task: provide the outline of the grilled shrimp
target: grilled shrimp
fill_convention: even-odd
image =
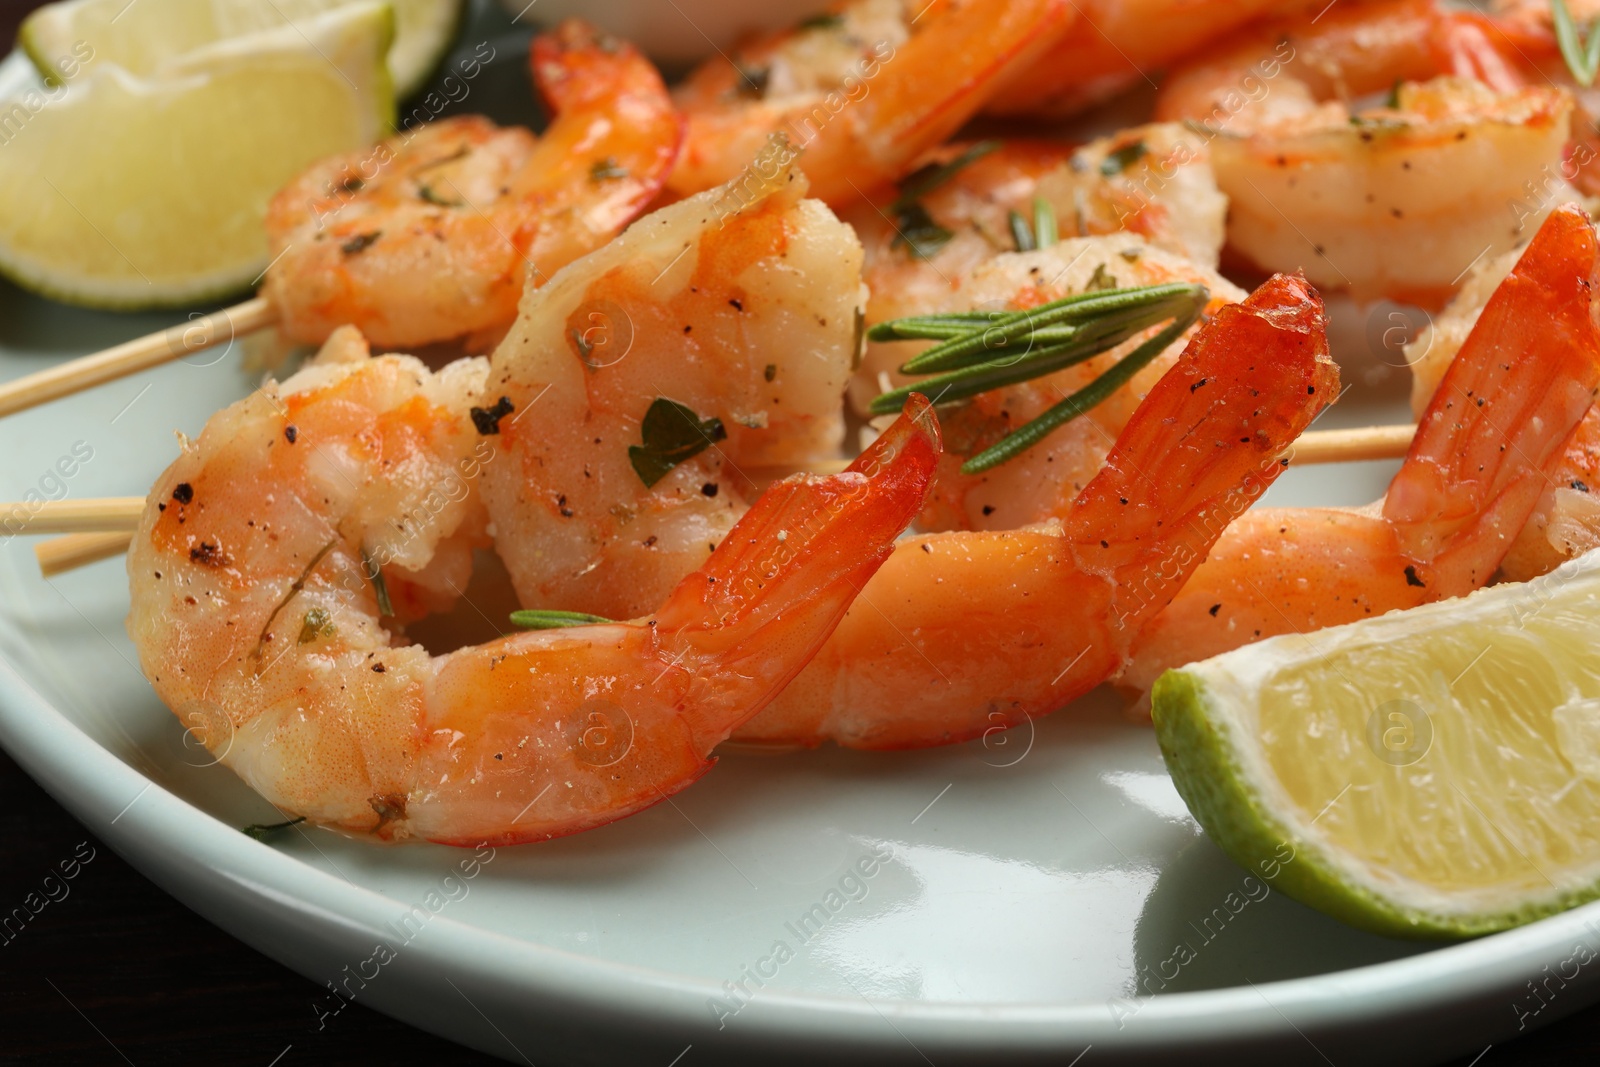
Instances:
[[[482,359],[460,361],[435,375],[410,356],[361,357],[344,344],[346,359],[315,364],[279,385],[271,384],[217,414],[156,483],[127,558],[133,605],[127,625],[145,672],[161,699],[215,754],[276,807],[346,831],[465,845],[536,841],[601,825],[656,803],[706,772],[711,749],[766,703],[811,657],[919,507],[938,452],[937,432],[926,403],[908,405],[908,416],[841,476],[797,476],[774,485],[723,538],[715,557],[678,584],[653,615],[630,622],[521,633],[437,656],[394,635],[385,595],[390,584],[427,572],[437,547],[472,524],[474,494],[439,491],[466,483],[497,460],[468,414],[489,370]]]
[[[1588,197],[1600,196],[1600,166],[1594,165],[1600,157],[1600,85],[1578,83],[1561,52],[1554,29],[1552,0],[1500,0],[1492,5],[1492,16],[1484,20],[1503,57],[1528,84],[1557,84],[1572,93],[1576,102],[1572,123],[1573,145],[1558,175]],[[1600,0],[1565,0],[1575,24],[1590,27],[1600,15]],[[1543,183],[1535,187],[1536,197]]]
[[[864,275],[869,288],[867,325],[901,317],[990,307],[996,296],[984,279],[996,257],[1019,248],[1009,220],[1012,211],[1031,220],[1036,197],[1052,206],[1060,235],[1071,238],[1128,231],[1154,247],[1214,269],[1221,249],[1226,202],[1215,186],[1203,140],[1176,125],[1153,125],[1124,131],[1079,147],[1045,141],[1005,142],[962,166],[957,162],[987,147],[956,143],[934,151],[904,184],[905,193],[853,205],[841,213],[861,237],[866,257]],[[882,388],[882,374],[889,373],[891,384],[902,384],[893,369],[916,353],[915,347],[899,343],[870,343],[851,388],[852,403],[861,413]],[[941,173],[949,176],[918,195],[919,176]],[[1031,288],[1036,279],[1019,280],[1019,288]]]
[[[861,335],[861,249],[852,231],[812,198],[786,144],[774,141],[735,184],[662,208],[526,296],[517,324],[494,354],[486,404],[518,416],[498,422],[503,461],[488,468],[483,485],[499,548],[524,606],[573,610],[619,619],[643,614],[711,554],[745,510],[745,466],[802,465],[837,456],[844,430],[841,400]],[[646,479],[635,462],[654,409],[702,450]]]
[[[1403,465],[1381,503],[1367,508],[1258,508],[1232,523],[1171,605],[1143,632],[1120,682],[1143,694],[1167,667],[1199,660],[1267,636],[1309,631],[1463,594],[1487,583],[1548,490],[1576,428],[1589,410],[1600,379],[1600,340],[1594,289],[1600,282],[1600,247],[1582,209],[1567,206],[1551,214],[1505,281],[1496,289],[1433,394]]]
[[[816,196],[837,206],[902,176],[923,153],[945,141],[987,102],[1009,71],[1037,56],[1063,33],[1074,17],[1067,0],[841,0],[793,29],[756,38],[727,57],[709,59],[675,90],[675,98],[686,114],[688,131],[683,155],[668,182],[681,195],[702,191],[733,179],[772,133],[783,133],[806,153],[802,164]]]
[[[268,207],[267,228],[273,259],[263,291],[280,313],[282,330],[295,341],[320,344],[340,324],[355,324],[372,343],[386,347],[410,347],[467,336],[473,344],[492,343],[513,319],[526,280],[540,285],[561,266],[603,244],[634,219],[659,192],[679,152],[683,125],[657,72],[637,50],[573,19],[533,41],[532,72],[555,118],[542,138],[517,127],[499,128],[479,115],[428,123],[365,150],[323,160],[280,191]]]
[[[1029,65],[1016,71],[985,109],[996,115],[1065,116],[1073,114],[1131,88],[1152,83],[1154,74],[1198,52],[1256,18],[1310,8],[1313,13],[1327,4],[1323,0],[1074,0],[1078,18],[1058,43]]]
[[[1194,120],[1210,137],[1218,186],[1230,197],[1228,240],[1233,251],[1268,271],[1302,267],[1318,286],[1347,289],[1361,301],[1384,297],[1436,307],[1444,302],[1476,257],[1516,246],[1554,206],[1578,199],[1561,172],[1573,108],[1570,93],[1547,84],[1530,85],[1500,54],[1480,18],[1427,0],[1346,0],[1316,18],[1302,17],[1264,24],[1226,48],[1175,72],[1157,101],[1158,118]],[[1353,97],[1389,91],[1387,106],[1352,109]],[[1543,190],[1537,203],[1524,214],[1511,211],[1533,186]]]
[[[1327,356],[1323,307],[1301,278],[1277,277],[1241,303],[1222,306],[1130,418],[1100,473],[1047,523],[1014,531],[933,533],[902,540],[818,655],[772,705],[733,735],[739,740],[814,745],[827,740],[859,748],[917,747],[961,741],[1050,712],[1102,682],[1120,667],[1139,631],[1171,598],[1231,518],[1246,509],[1282,470],[1280,455],[1337,391],[1337,369]]]

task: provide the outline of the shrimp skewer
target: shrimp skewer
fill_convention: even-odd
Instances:
[[[832,205],[849,201],[905,174],[922,154],[945,141],[985,104],[1009,71],[1042,52],[1072,24],[1072,6],[1063,0],[846,0],[791,30],[764,36],[737,50],[732,61],[715,57],[698,68],[674,92],[688,123],[684,152],[668,183],[680,195],[699,192],[733,179],[772,133],[783,133],[807,152],[803,165],[815,195]]]
[[[220,411],[155,484],[127,561],[133,600],[128,629],[154,690],[215,755],[279,808],[346,831],[467,845],[541,840],[594,827],[647,807],[691,783],[710,767],[709,750],[767,702],[809,659],[919,507],[938,452],[937,430],[925,401],[908,405],[907,416],[842,476],[791,478],[774,486],[726,536],[716,557],[678,584],[655,615],[629,622],[518,634],[439,656],[392,639],[386,592],[437,584],[440,552],[481,540],[482,505],[471,488],[482,467],[496,462],[492,446],[465,415],[488,373],[483,360],[463,360],[435,375],[409,356],[368,357],[348,351]]]
[[[1548,487],[1575,429],[1591,407],[1600,379],[1600,328],[1596,324],[1595,286],[1600,285],[1600,244],[1581,209],[1567,206],[1551,214],[1505,282],[1496,290],[1433,396],[1407,458],[1380,505],[1364,509],[1259,509],[1235,521],[1165,611],[1144,632],[1120,683],[1145,693],[1163,669],[1211,656],[1263,637],[1311,630],[1464,594],[1488,582]]]
[[[1162,609],[1231,518],[1249,506],[1281,471],[1280,455],[1337,391],[1337,369],[1327,357],[1324,310],[1302,279],[1278,276],[1241,303],[1222,306],[1130,418],[1100,473],[1048,523],[1013,531],[932,533],[902,541],[812,663],[767,709],[733,735],[740,741],[816,745],[828,740],[858,748],[903,748],[958,742],[1053,711],[1107,679],[1120,667],[1141,627]]]
[[[471,115],[427,124],[368,149],[322,161],[284,188],[268,207],[267,228],[275,255],[260,296],[172,329],[0,385],[0,417],[159,365],[276,324],[294,341],[321,345],[339,325],[354,324],[375,344],[407,348],[461,337],[472,348],[489,348],[514,317],[526,274],[536,282],[620,232],[659,192],[682,144],[682,124],[656,71],[637,51],[575,19],[534,40],[531,53],[534,77],[556,118],[542,139]]]
[[[1579,198],[1561,173],[1572,113],[1571,94],[1545,84],[1531,85],[1498,53],[1482,20],[1429,0],[1346,0],[1312,21],[1303,16],[1264,24],[1221,51],[1174,73],[1158,98],[1157,118],[1194,120],[1208,133],[1218,185],[1230,198],[1228,238],[1232,250],[1264,270],[1303,268],[1318,286],[1347,289],[1360,301],[1382,297],[1440,307],[1478,257],[1514,247],[1553,207]],[[1352,110],[1352,97],[1393,90],[1388,106]],[[1524,214],[1507,209],[1522,202],[1530,187],[1544,191]]]
[[[322,343],[338,325],[355,324],[374,345],[410,347],[472,335],[471,345],[496,337],[512,320],[526,280],[540,285],[560,267],[606,242],[636,217],[660,190],[681,146],[682,123],[656,70],[638,51],[576,19],[534,39],[531,52],[533,75],[555,118],[539,139],[523,128],[499,128],[479,115],[436,121],[363,151],[330,158],[311,168],[279,192],[268,208],[267,225],[273,259],[262,292],[280,313],[282,331],[295,342]]]
[[[0,535],[66,533],[62,536],[34,544],[34,551],[43,576],[48,578],[126,552],[145,505],[143,497],[87,499],[81,501],[0,503]],[[1301,465],[1403,458],[1416,427],[1395,425],[1321,431],[1309,430],[1296,439],[1291,451],[1293,461]],[[838,473],[849,465],[843,459],[810,465],[812,474]],[[785,477],[796,471],[750,470],[759,486],[768,476]],[[1502,566],[1502,572],[1514,578],[1510,554]],[[93,523],[84,523],[85,512],[95,516]],[[1592,426],[1593,410],[1583,427]],[[92,526],[99,532],[82,532]]]

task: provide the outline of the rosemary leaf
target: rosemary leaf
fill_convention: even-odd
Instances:
[[[735,87],[738,95],[751,98],[759,99],[765,96],[770,77],[770,68],[745,67],[735,63],[735,69],[740,83]]]
[[[799,30],[807,30],[824,29],[838,27],[844,23],[843,15],[835,13],[823,13],[808,17],[800,21],[795,28]]]
[[[1018,212],[1013,210],[1008,213],[1009,226],[1018,252],[1027,252],[1035,250],[1038,246],[1034,235],[1034,231],[1027,219]]]
[[[1055,245],[1060,239],[1055,211],[1050,202],[1041,197],[1035,197],[1033,202],[1034,232],[1038,248],[1045,248]]]
[[[284,830],[295,826],[306,821],[306,817],[302,816],[290,820],[274,824],[251,824],[241,828],[241,832],[257,841],[265,841],[270,837]]]
[[[462,201],[445,198],[436,193],[430,185],[421,185],[418,191],[419,198],[424,201],[438,206],[451,207],[457,207],[464,206]]]
[[[576,612],[536,609],[527,609],[510,613],[511,624],[524,629],[543,630],[598,624],[606,624],[615,621],[601,616]]]
[[[875,326],[868,334],[869,339],[877,342],[913,339],[948,340],[970,333],[975,324],[964,322],[948,322],[936,320],[922,321],[910,319],[904,319]],[[892,329],[882,329],[886,326],[892,326]]]
[[[935,222],[920,202],[913,202],[900,209],[895,219],[897,234],[891,243],[891,247],[906,246],[915,258],[925,260],[932,258],[954,237],[952,232]]]
[[[967,337],[977,330],[981,330],[1012,314],[1007,312],[990,312],[954,321],[938,316],[894,320],[879,326],[892,327],[870,335],[874,341],[889,341],[910,339],[951,340]],[[1070,325],[1042,327],[1028,336],[1034,343],[1066,340],[1076,335],[1077,327]],[[916,358],[919,362],[924,357],[920,355]]]
[[[623,179],[629,177],[629,170],[617,162],[614,157],[607,156],[592,164],[590,170],[590,178],[592,182],[598,183],[609,180]]]
[[[911,204],[947,183],[959,172],[976,161],[1002,147],[1002,142],[995,140],[974,143],[958,156],[943,164],[928,164],[909,175],[900,185],[900,195],[889,208],[890,214],[897,214]]]
[[[1111,177],[1121,173],[1148,154],[1148,147],[1142,139],[1118,148],[1108,154],[1099,167],[1101,174],[1106,177]]]
[[[380,566],[374,562],[364,547],[360,551],[360,556],[366,576],[373,585],[378,607],[381,615],[390,616],[394,615],[393,607]]]
[[[868,330],[866,335],[869,340],[879,342],[918,338],[958,336],[976,326],[984,325],[991,321],[991,316],[988,312],[972,311],[907,317],[883,322],[875,325]]]
[[[1584,40],[1564,0],[1551,0],[1552,17],[1555,34],[1559,48],[1569,70],[1578,84],[1586,88],[1591,87],[1600,68],[1600,18],[1591,23],[1587,30],[1587,40]]]

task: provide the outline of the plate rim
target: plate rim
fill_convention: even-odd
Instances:
[[[963,1004],[950,1001],[900,1001],[764,989],[740,1014],[737,1038],[763,1045],[819,1038],[819,1022],[826,1042],[868,1048],[905,1040],[951,1050],[977,1046],[996,1052],[1060,1052],[1086,1044],[1130,1051],[1281,1039],[1285,1027],[1325,1027],[1428,1015],[1506,988],[1521,977],[1532,976],[1581,935],[1600,936],[1600,901],[1510,931],[1362,967],[1253,985],[1166,994],[1138,1000],[1138,1026],[1117,1030],[1109,1002]],[[375,935],[386,909],[404,913],[404,904],[370,888],[346,882],[243,834],[174,794],[90,737],[17,673],[8,656],[0,656],[0,743],[32,777],[108,846],[197,912],[189,894],[216,891],[205,883],[224,880],[245,893],[244,904],[268,924],[296,917],[313,950],[336,948],[340,932]],[[709,1024],[705,1001],[724,992],[708,979],[576,954],[439,914],[428,924],[449,933],[407,944],[405,955],[424,973],[453,974],[475,984],[511,981],[518,992],[582,1005],[593,1015],[645,1027],[702,1028]],[[285,958],[290,947],[249,936],[244,915],[230,919],[205,917],[314,981],[320,978]],[[366,1001],[380,1009],[412,983],[397,980]],[[1571,1011],[1600,998],[1600,983],[1571,997]],[[182,889],[169,883],[192,869]],[[895,1019],[885,1033],[885,1010]]]

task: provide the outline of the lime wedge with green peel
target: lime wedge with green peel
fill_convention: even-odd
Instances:
[[[329,155],[371,144],[393,128],[394,104],[384,60],[393,28],[388,5],[363,2],[297,24],[207,46],[175,61],[160,75],[142,79],[106,63],[68,84],[0,102],[0,270],[26,287],[61,300],[98,307],[126,309],[186,305],[247,289],[266,266],[265,208],[271,195],[310,164]]]
[[[245,36],[322,15],[357,0],[70,0],[41,7],[24,22],[17,40],[43,76],[52,83],[70,81],[81,70],[109,61],[136,75],[153,75],[177,58],[215,42]],[[395,14],[395,39],[387,60],[396,92],[402,99],[417,90],[435,69],[457,34],[464,0],[390,0]]]
[[[1600,896],[1600,644],[1600,551],[1531,583],[1501,585],[1466,597],[1307,634],[1274,638],[1164,674],[1153,691],[1153,715],[1160,745],[1179,792],[1209,835],[1237,862],[1302,902],[1362,928],[1409,938],[1473,936],[1512,927]]]

